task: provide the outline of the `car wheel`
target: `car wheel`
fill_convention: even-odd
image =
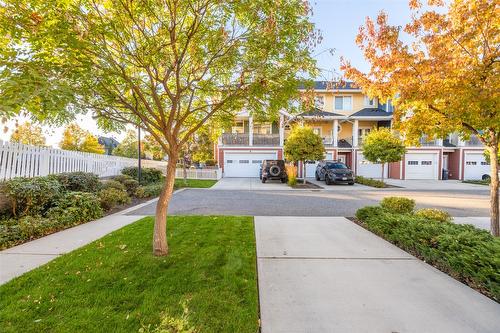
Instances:
[[[288,181],[287,178],[281,178],[281,183],[286,183]]]
[[[350,182],[350,183],[347,184],[349,185],[354,185],[354,182]]]
[[[325,175],[325,181],[326,185],[331,185],[331,181],[328,175]]]
[[[266,182],[266,178],[264,177],[262,177],[261,181],[262,179],[262,183],[265,183]]]
[[[317,172],[316,171],[315,176],[316,181],[320,181],[320,178]]]

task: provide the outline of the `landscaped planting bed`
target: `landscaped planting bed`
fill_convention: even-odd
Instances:
[[[359,184],[360,184],[377,188],[382,188],[389,187],[387,184],[380,180],[378,180],[370,178],[366,178],[362,176],[356,176],[355,178],[355,182]]]
[[[193,332],[244,333],[258,332],[258,312],[255,245],[252,217],[241,217],[171,216],[168,220],[169,257],[153,257],[151,250],[151,241],[154,219],[149,217],[116,231],[98,240],[0,286],[0,326],[4,332],[135,332],[148,327],[153,331],[163,321],[177,321],[185,325],[185,330],[176,330],[165,324],[159,332],[191,332],[187,328],[194,328]]]
[[[27,178],[15,178],[0,184],[1,201],[0,214],[0,249],[11,247],[61,230],[97,219],[107,214],[114,213],[131,205],[140,203],[159,195],[163,186],[164,178],[160,170],[147,168],[142,169],[141,183],[134,179],[137,175],[137,168],[125,168],[122,174],[109,179],[101,180],[95,174],[80,172],[58,174],[45,177]],[[175,188],[188,187],[211,187],[216,181],[192,180],[176,180]]]
[[[486,231],[478,229],[471,225],[460,225],[451,223],[451,217],[445,212],[434,209],[425,209],[414,212],[414,200],[403,198],[385,198],[380,206],[369,206],[358,210],[356,214],[357,221],[364,227],[453,277],[495,300],[500,302],[500,238],[496,238]]]

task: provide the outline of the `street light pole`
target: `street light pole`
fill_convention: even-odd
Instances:
[[[138,178],[139,184],[141,181],[142,172],[141,167],[141,130],[139,126],[138,127]]]

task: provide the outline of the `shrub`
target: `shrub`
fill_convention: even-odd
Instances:
[[[122,174],[121,175],[117,175],[113,177],[112,178],[112,179],[117,181],[121,183],[123,183],[127,180],[133,179],[131,180],[135,179],[134,178],[128,175]]]
[[[12,213],[15,216],[36,215],[43,211],[53,203],[62,192],[62,188],[58,181],[50,177],[37,177],[33,178],[16,178],[9,180],[5,183],[5,187],[6,193],[11,201]]]
[[[163,184],[161,183],[159,184],[153,184],[145,186],[142,186],[136,191],[136,195],[141,198],[147,198],[159,196],[163,188]]]
[[[425,209],[420,209],[415,212],[416,216],[440,222],[445,222],[447,223],[452,221],[452,219],[451,215],[447,212],[442,210],[429,208],[423,208]]]
[[[124,185],[129,196],[133,196],[140,185],[138,181],[134,179],[128,179],[130,180],[125,180],[122,184]]]
[[[82,172],[73,172],[69,173],[65,173],[57,174],[49,176],[55,178],[62,186],[66,191],[87,192],[95,193],[95,192],[99,191],[101,184],[99,179],[97,175],[92,173]]]
[[[208,166],[215,166],[217,162],[216,161],[212,159],[209,159],[205,161],[205,165]]]
[[[436,220],[414,215],[392,213],[384,209],[379,209],[372,207],[366,207],[359,210],[356,215],[365,225],[370,230],[405,250],[413,254],[459,280],[477,289],[496,300],[500,300],[500,263],[498,259],[500,255],[500,238],[493,237],[487,231],[478,229],[470,225],[459,225],[451,223],[443,223]]]
[[[111,188],[116,189],[122,191],[126,191],[126,187],[121,182],[114,180],[106,180],[102,182],[101,188],[104,189],[109,189]]]
[[[355,182],[360,184],[377,188],[385,188],[387,185],[382,181],[370,178],[366,178],[362,176],[356,176],[355,178]]]
[[[80,224],[100,218],[103,214],[99,199],[95,194],[84,192],[68,192],[61,197],[55,204],[57,205],[47,211],[46,216],[52,219],[60,221],[65,226]]]
[[[162,171],[158,169],[152,168],[141,168],[141,184],[146,185],[146,184],[150,184],[162,181],[163,177]],[[138,179],[138,167],[127,167],[122,170],[122,174],[127,175],[135,179]]]
[[[51,233],[60,229],[60,221],[38,216],[24,216],[19,218],[3,220],[0,223],[0,249],[4,249],[10,247],[28,240],[34,239]]]
[[[286,174],[287,172],[288,184],[290,186],[295,186],[297,183],[297,168],[295,165],[287,164],[286,166],[285,164]]]
[[[114,188],[109,187],[104,189],[99,192],[99,198],[101,206],[104,210],[109,210],[113,208],[118,205],[127,204],[131,202],[130,198],[125,190],[121,190]]]
[[[415,201],[412,199],[401,197],[386,197],[380,203],[381,207],[392,213],[407,214],[412,213],[415,207]]]

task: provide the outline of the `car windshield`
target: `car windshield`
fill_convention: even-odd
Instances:
[[[346,165],[343,163],[327,163],[326,166],[327,169],[348,169]]]

